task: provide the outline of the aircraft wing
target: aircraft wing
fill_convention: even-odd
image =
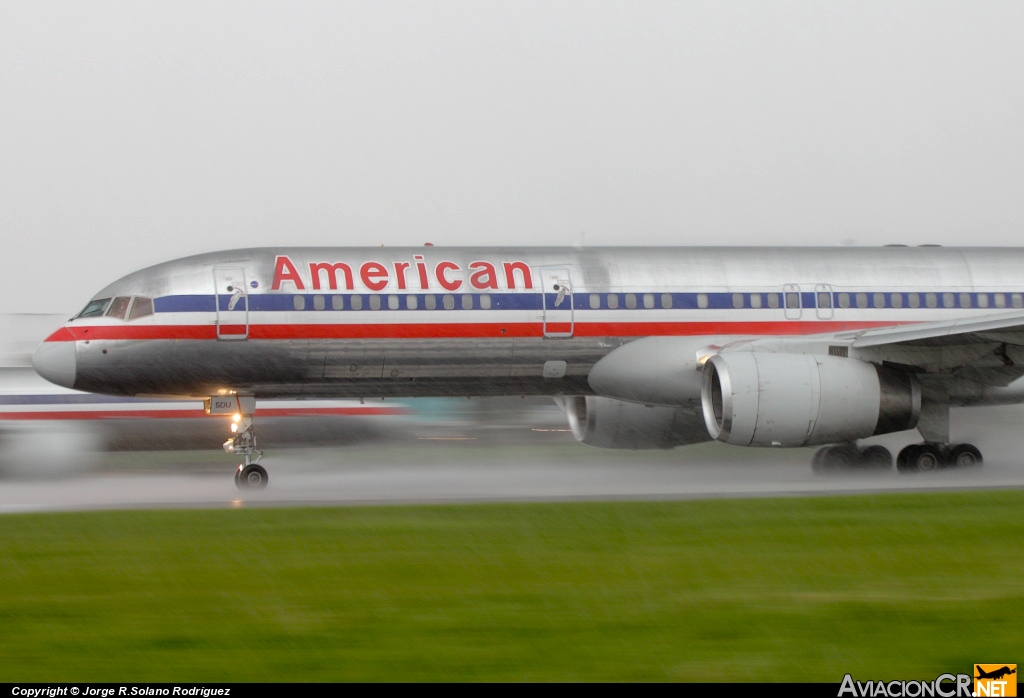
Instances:
[[[878,361],[910,366],[925,374],[953,376],[987,386],[1004,386],[1024,376],[1024,311],[1017,310],[974,318],[884,327],[859,331],[838,333],[832,336],[838,340],[851,340],[851,350],[872,355]]]
[[[892,326],[837,334],[837,338],[853,338],[852,348],[865,348],[897,344],[912,345],[956,345],[981,342],[993,342],[1024,346],[1024,311],[1017,310],[1009,313],[1001,313],[975,318]]]

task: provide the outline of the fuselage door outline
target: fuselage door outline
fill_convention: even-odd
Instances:
[[[538,267],[537,271],[541,282],[543,315],[542,330],[544,338],[571,338],[574,334],[574,301],[570,269],[565,266],[553,266],[551,267]]]
[[[245,269],[241,267],[224,267],[213,268],[214,284],[214,298],[216,318],[216,336],[218,340],[246,340],[249,334],[248,297]]]

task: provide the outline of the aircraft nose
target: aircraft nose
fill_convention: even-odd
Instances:
[[[73,388],[75,382],[77,369],[76,346],[73,336],[66,328],[62,328],[46,339],[34,352],[32,358],[33,367],[39,375],[51,382],[64,387]]]

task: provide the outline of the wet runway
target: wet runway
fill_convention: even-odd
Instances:
[[[270,474],[270,486],[262,491],[240,493],[232,482],[233,464],[222,455],[198,462],[177,462],[174,454],[118,454],[100,471],[58,480],[30,481],[0,480],[0,512],[152,508],[271,506],[338,506],[409,503],[773,497],[852,493],[1024,487],[1024,466],[1013,457],[994,460],[979,468],[900,476],[894,471],[817,476],[810,471],[808,450],[782,452],[732,448],[715,444],[661,452],[606,451],[572,444],[514,446],[428,443],[396,446],[285,450],[263,460]]]

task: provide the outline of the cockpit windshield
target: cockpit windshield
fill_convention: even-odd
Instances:
[[[145,317],[154,314],[154,308],[153,299],[146,297],[136,297],[131,307],[128,318],[130,321],[141,317]]]
[[[124,319],[126,315],[131,299],[130,297],[115,297],[106,312],[106,316]]]
[[[101,316],[111,300],[110,298],[103,298],[101,299],[93,299],[85,306],[86,307],[71,319]]]
[[[152,298],[140,296],[119,296],[112,298],[95,299],[89,302],[85,308],[71,319],[74,319],[104,316],[129,321],[153,315],[154,311],[154,302]]]

